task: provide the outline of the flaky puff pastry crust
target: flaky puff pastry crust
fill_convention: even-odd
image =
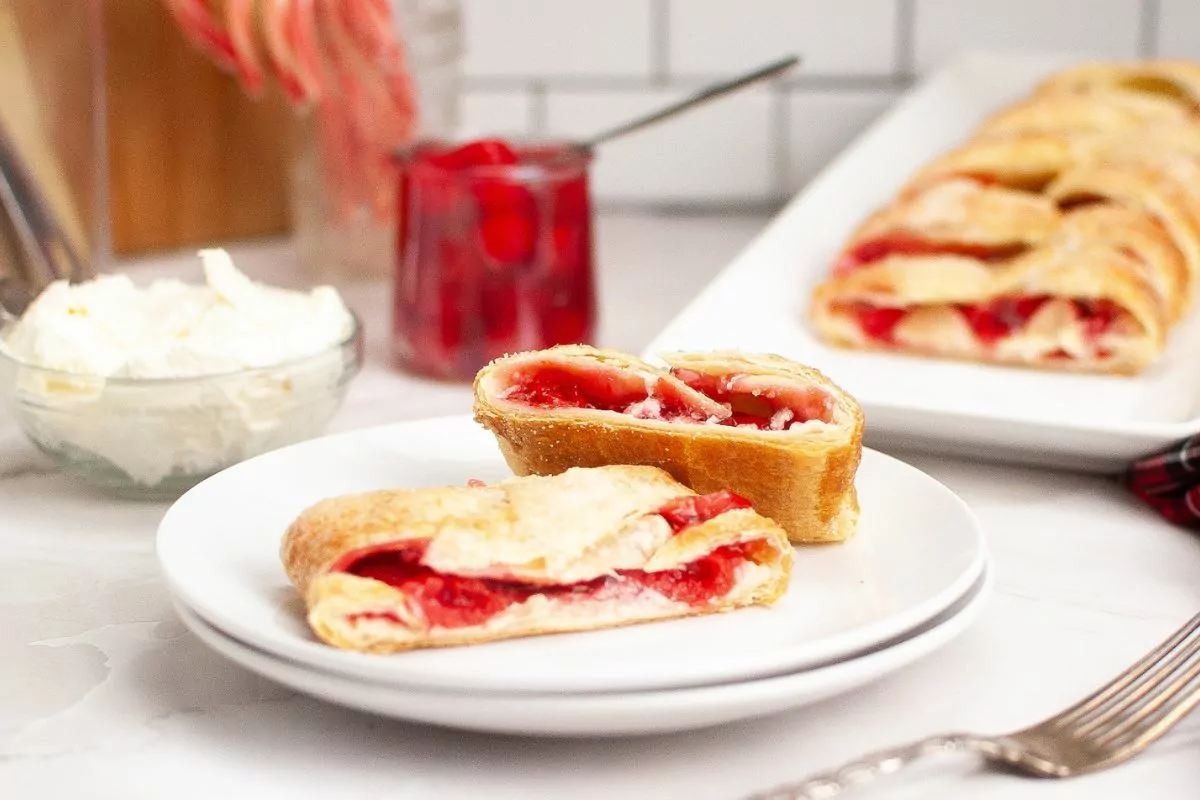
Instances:
[[[1171,100],[1186,107],[1195,108],[1200,107],[1200,64],[1175,59],[1154,59],[1137,61],[1086,62],[1058,72],[1047,79],[1036,90],[1037,95],[1096,94],[1126,91]]]
[[[890,205],[872,214],[847,241],[843,254],[848,254],[865,242],[893,233],[915,234],[930,242],[998,247],[1038,244],[1053,235],[1061,223],[1061,214],[1056,204],[1047,198],[966,177],[952,177],[906,194]]]
[[[970,140],[921,169],[888,206],[874,213],[850,238],[827,278],[813,293],[810,317],[821,337],[833,344],[1067,370],[1136,374],[1163,351],[1167,331],[1192,307],[1200,279],[1200,66],[1181,61],[1088,63],[1051,77],[1031,96],[993,114],[978,127]],[[984,332],[976,333],[964,312],[998,301],[1027,299],[1039,292],[1055,301],[994,341]],[[1072,346],[1082,324],[1071,315],[1068,301],[1108,300],[1121,307],[1126,315],[1090,356]],[[904,316],[854,316],[868,308],[902,309]],[[871,337],[863,327],[868,319],[885,331]],[[904,238],[911,236],[940,247],[915,246]]]
[[[1053,132],[1079,133],[1096,132],[1109,133],[1142,128],[1150,124],[1182,122],[1193,117],[1190,110],[1166,98],[1129,91],[1116,90],[1100,94],[1052,94],[1038,95],[1017,103],[993,114],[975,132],[976,137]]]
[[[1139,270],[1161,309],[1163,326],[1167,326],[1177,321],[1188,307],[1190,279],[1187,264],[1166,228],[1152,216],[1130,207],[1111,203],[1098,203],[1080,208],[1064,215],[1062,224],[1054,237],[1052,250],[1063,254],[1083,252],[1086,248],[1103,248],[1132,258],[1134,269]]]
[[[1160,158],[1165,154],[1187,155],[1195,159],[1200,157],[1200,121],[1190,116],[1186,119],[1153,121],[1141,127],[1122,127],[1112,130],[1071,130],[1066,127],[1039,129],[1033,127],[993,133],[984,132],[922,167],[899,194],[900,199],[926,190],[932,185],[965,176],[982,178],[995,185],[1032,191],[1040,191],[1067,170],[1075,166],[1096,163],[1127,163]],[[1094,98],[1084,95],[1079,102],[1090,102]],[[1052,102],[1058,98],[1048,98],[1045,102]]]
[[[1183,280],[1158,281],[1159,290],[1171,293],[1167,300],[1174,321],[1189,307],[1200,281],[1200,125],[1165,125],[1117,135],[1026,134],[976,140],[939,159],[920,173],[891,206],[869,218],[892,218],[924,199],[944,192],[943,186],[963,183],[962,173],[990,182],[976,193],[1010,191],[1007,186],[1039,186],[1039,193],[1023,192],[1028,207],[1052,209],[1075,200],[1103,200],[1112,208],[1125,208],[1124,224],[1137,228],[1128,232],[1130,238],[1145,240],[1147,224],[1167,235],[1167,247],[1137,248],[1150,271],[1176,273],[1182,263]],[[960,205],[961,222],[955,234],[942,233],[943,240],[983,243],[993,242],[977,231],[990,229],[1006,230],[1009,239],[1032,244],[1046,239],[1056,228],[1070,224],[1070,215],[1055,215],[1047,209],[1036,223],[1028,212],[1018,217],[977,201]],[[847,244],[856,247],[863,235],[861,228]],[[1109,238],[1123,234],[1116,230]]]
[[[907,352],[921,355],[1071,371],[1134,374],[1152,362],[1162,348],[1168,312],[1148,280],[1143,264],[1116,249],[1099,243],[1071,249],[1038,248],[997,269],[962,257],[887,258],[826,281],[814,291],[809,315],[826,340],[837,345],[866,350]],[[1025,328],[988,350],[977,340],[958,308],[1004,297],[1047,296],[1065,300],[1050,303],[1030,319]],[[1067,300],[1108,300],[1123,309],[1130,318],[1103,336],[1099,344],[1110,352],[1106,359],[1095,357],[1085,345],[1079,326],[1066,304]],[[890,345],[867,338],[852,310],[859,303],[878,308],[902,308],[908,313],[896,328],[896,344]],[[1074,356],[1066,362],[1051,355],[1064,350]]]
[[[475,419],[494,433],[506,461],[516,474],[554,475],[571,467],[613,464],[645,464],[662,468],[700,494],[726,489],[748,498],[758,511],[779,523],[795,543],[828,543],[846,540],[856,529],[859,509],[853,481],[861,458],[862,412],[856,401],[818,371],[777,356],[736,353],[670,354],[663,357],[670,367],[708,375],[743,375],[776,382],[780,387],[825,392],[830,405],[830,421],[812,420],[791,430],[756,430],[710,424],[640,419],[616,411],[570,408],[542,409],[503,399],[513,371],[553,366],[585,370],[592,366],[612,367],[645,382],[648,390],[659,382],[701,407],[708,402],[719,413],[725,409],[672,375],[628,354],[573,344],[499,359],[480,371],[475,381]]]
[[[987,181],[1006,187],[1037,192],[1078,160],[1075,147],[1078,140],[1069,134],[1058,132],[1028,132],[1002,136],[987,136],[972,140],[947,152],[920,169],[898,195],[901,199],[926,191],[932,186],[945,181],[965,177],[984,177]]]
[[[1130,208],[1138,209],[1158,221],[1182,256],[1187,275],[1182,303],[1190,306],[1194,291],[1200,282],[1200,164],[1190,157],[1165,154],[1158,156],[1147,154],[1139,159],[1113,157],[1081,164],[1065,172],[1046,188],[1046,194],[1062,204],[1077,199],[1090,200],[1097,197]],[[1193,176],[1196,183],[1188,183]]]
[[[897,201],[885,211],[872,216],[849,240],[838,264],[862,245],[897,234],[915,235],[936,245],[957,246],[1047,248],[1061,255],[1081,252],[1081,248],[1101,246],[1132,258],[1166,311],[1166,323],[1175,322],[1186,309],[1193,279],[1187,262],[1176,243],[1189,240],[1189,211],[1169,183],[1131,173],[1128,168],[1117,172],[1122,182],[1111,181],[1105,169],[1087,167],[1068,171],[1043,194],[1034,195],[963,179],[952,179]],[[1008,289],[1004,271],[1020,253],[1018,249],[997,263],[986,264],[976,258],[939,257],[932,273],[927,259],[900,258],[889,261],[893,269],[912,263],[917,281],[946,281],[945,290],[959,302],[987,300],[993,287]],[[1062,212],[1057,201],[1101,194],[1116,202],[1092,203]],[[823,296],[837,295],[843,271],[835,267],[834,276],[818,293]],[[846,267],[852,271],[880,265],[876,263]],[[964,280],[970,288],[964,293],[958,288]],[[1145,213],[1148,207],[1159,214]]]
[[[309,625],[320,639],[340,648],[379,653],[611,627],[648,621],[722,612],[750,605],[774,603],[787,589],[794,555],[779,525],[750,509],[734,509],[675,533],[655,511],[671,500],[695,494],[661,470],[648,467],[615,466],[591,470],[571,470],[558,476],[514,478],[493,485],[380,491],[325,500],[304,511],[284,534],[280,553],[286,572],[307,603]],[[430,625],[413,599],[389,584],[343,571],[358,556],[416,544],[425,549],[420,563],[443,574],[522,582],[536,593],[479,625],[446,628]],[[751,542],[752,557],[728,594],[698,606],[676,602],[634,584],[610,586],[593,597],[563,599],[535,592],[537,586],[574,584],[626,570],[656,572],[684,567],[723,546]]]

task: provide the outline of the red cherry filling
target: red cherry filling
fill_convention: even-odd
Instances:
[[[735,583],[737,567],[752,558],[757,541],[721,546],[705,556],[676,569],[654,572],[621,569],[618,574],[570,584],[541,585],[512,581],[468,577],[436,572],[421,563],[426,547],[425,542],[411,542],[344,558],[332,570],[380,581],[404,592],[409,602],[421,610],[431,627],[452,628],[479,625],[510,607],[538,594],[557,599],[569,598],[586,599],[618,584],[629,583],[656,592],[673,601],[698,606],[728,593]],[[748,501],[730,492],[724,491],[697,497],[682,497],[665,504],[659,512],[677,533],[733,509],[750,507]],[[365,619],[387,619],[398,623],[403,622],[396,613],[386,611],[351,614],[350,622]]]
[[[442,377],[471,378],[486,362],[510,353],[591,341],[596,324],[590,202],[585,158],[567,153],[561,145],[527,146],[487,138],[458,146],[432,142],[420,146],[404,161],[398,185],[401,212],[397,232],[393,325],[397,360],[415,372]]]
[[[664,517],[676,533],[686,528],[708,520],[728,511],[751,507],[751,502],[727,489],[706,495],[683,496],[663,506],[657,513]]]
[[[905,309],[872,307],[868,305],[863,305],[855,309],[862,329],[870,338],[888,343],[894,343],[894,332],[896,327],[906,314]]]
[[[960,306],[960,311],[965,317],[979,339],[986,344],[991,345],[1024,326],[1049,298],[1042,296],[1033,297],[1001,298],[986,304]]]
[[[1120,307],[1110,301],[1103,300],[1079,301],[1074,301],[1077,311],[1085,326],[1085,335],[1094,340],[1109,330],[1120,316],[1121,311]]]
[[[506,400],[542,409],[569,408],[585,408],[637,415],[653,414],[653,418],[669,421],[703,421],[708,415],[708,411],[692,408],[674,387],[659,381],[649,393],[644,378],[614,369],[597,368],[584,370],[575,370],[557,366],[544,366],[534,369],[513,372],[509,386],[502,396]]]
[[[955,306],[966,320],[981,343],[989,347],[1022,329],[1029,321],[1051,298],[1047,296],[1000,297],[987,303]],[[895,328],[914,307],[900,308],[885,308],[859,303],[847,306],[845,310],[857,317],[860,327],[869,339],[888,344],[895,344]],[[1122,312],[1120,307],[1108,300],[1077,300],[1070,301],[1087,340],[1093,343],[1112,328]],[[1104,348],[1097,348],[1098,357],[1108,357],[1112,353]],[[1051,357],[1067,357],[1065,353],[1056,354]]]
[[[648,399],[644,380],[626,375],[617,370],[593,370],[579,371],[558,367],[543,367],[535,371],[515,373],[510,389],[505,394],[505,399],[540,408],[581,408],[625,412],[630,406]],[[677,396],[667,396],[668,389],[662,386],[663,392],[654,397],[660,405],[663,417],[687,416],[690,412],[683,399]]]
[[[714,598],[727,594],[735,584],[737,567],[747,560],[744,545],[730,545],[717,549],[707,556],[692,562],[681,568],[650,573],[640,572],[634,577],[639,583],[671,600],[692,605],[701,605]]]
[[[541,409],[582,408],[626,414],[637,418],[679,423],[749,426],[764,430],[785,430],[792,424],[812,420],[831,421],[834,401],[823,389],[808,386],[798,387],[779,384],[764,376],[711,374],[681,369],[672,370],[672,375],[715,403],[704,405],[669,382],[628,373],[618,368],[595,366],[580,370],[555,364],[513,370],[508,387],[501,395],[502,399]]]
[[[866,241],[839,257],[833,268],[833,274],[842,274],[893,255],[910,256],[933,255],[959,255],[987,262],[1008,260],[1027,250],[1027,245],[1020,243],[992,245],[958,242],[936,241],[909,232],[892,232]]]
[[[472,187],[477,203],[480,243],[482,250],[491,261],[491,266],[501,268],[523,265],[532,258],[538,235],[539,217],[533,192],[523,186],[496,179],[481,179]]]
[[[516,151],[504,141],[492,139],[483,139],[470,142],[451,150],[439,152],[430,152],[424,157],[428,163],[449,170],[461,170],[476,167],[511,165],[518,163],[520,159]]]
[[[728,407],[732,413],[729,418],[721,421],[722,425],[749,426],[764,430],[785,430],[793,423],[811,420],[831,421],[833,411],[833,400],[827,392],[815,386],[795,386],[770,383],[769,379],[748,375],[722,375],[675,368],[671,373],[691,388]]]

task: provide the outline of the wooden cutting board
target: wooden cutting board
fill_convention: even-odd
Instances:
[[[285,174],[293,115],[277,92],[256,101],[246,98],[234,79],[216,69],[189,46],[158,0],[104,0],[107,38],[107,91],[113,237],[115,251],[122,254],[211,243],[220,240],[281,233],[288,229],[288,198]]]

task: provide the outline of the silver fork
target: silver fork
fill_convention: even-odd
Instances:
[[[1200,615],[1196,616],[1161,645],[1105,686],[1068,709],[1033,726],[1006,735],[984,736],[960,733],[935,736],[897,748],[871,754],[835,770],[753,796],[750,800],[825,800],[854,787],[895,772],[923,757],[961,751],[978,754],[989,764],[1010,767],[1032,776],[1064,778],[1112,767],[1133,757],[1168,731],[1200,702]]]

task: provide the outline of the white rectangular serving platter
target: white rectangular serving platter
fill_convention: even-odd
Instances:
[[[1160,362],[1136,378],[1080,375],[836,349],[823,344],[809,325],[806,312],[810,294],[849,235],[867,215],[885,203],[924,164],[963,141],[986,116],[1031,91],[1048,73],[1080,60],[1059,56],[975,55],[955,63],[913,89],[789,203],[776,219],[666,327],[644,352],[648,360],[665,351],[728,349],[776,353],[816,367],[860,400],[866,419],[865,442],[879,449],[901,449],[1097,472],[1115,472],[1137,458],[1200,430],[1200,308],[1175,328]]]

